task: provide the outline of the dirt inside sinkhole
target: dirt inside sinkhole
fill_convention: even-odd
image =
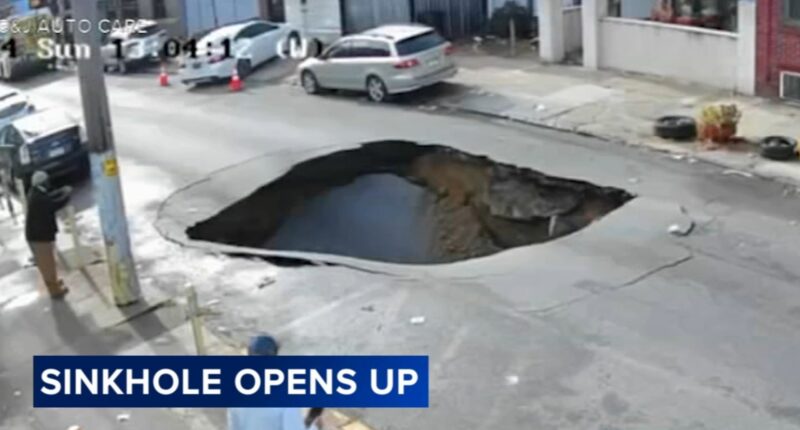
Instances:
[[[189,228],[187,232],[191,239],[248,247],[333,254],[394,263],[417,264],[446,263],[493,254],[505,249],[551,241],[577,231],[619,207],[634,197],[624,190],[599,186],[586,182],[548,176],[533,170],[496,162],[447,147],[398,141],[367,143],[359,148],[334,153],[297,164],[287,173],[212,217]]]

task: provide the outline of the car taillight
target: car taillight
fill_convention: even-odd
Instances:
[[[450,55],[454,53],[455,51],[455,46],[449,43],[448,43],[444,50],[445,54],[446,55]]]
[[[416,59],[409,59],[396,64],[395,65],[394,67],[398,69],[407,69],[415,67],[419,65],[420,64],[418,60]]]
[[[19,160],[21,164],[25,165],[30,164],[31,160],[30,153],[28,148],[26,144],[24,144],[20,147],[19,152]]]

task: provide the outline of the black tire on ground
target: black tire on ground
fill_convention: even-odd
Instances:
[[[323,43],[319,39],[315,38],[309,42],[307,56],[311,58],[312,57],[317,57],[321,55],[324,49]]]
[[[656,120],[654,127],[654,133],[658,136],[665,139],[680,140],[690,140],[696,138],[697,134],[697,127],[696,122],[693,118],[686,116],[664,116]]]
[[[322,90],[316,77],[314,73],[308,70],[304,70],[301,74],[301,85],[307,94],[314,95],[320,94]]]
[[[237,62],[236,70],[241,80],[247,76],[252,73],[252,62],[248,59],[242,59]]]
[[[366,87],[367,93],[369,100],[373,102],[380,103],[384,102],[388,100],[390,96],[387,88],[384,82],[379,76],[372,75],[367,78],[366,83]]]
[[[300,46],[301,43],[300,34],[294,31],[287,36],[284,46],[283,54],[288,57],[291,52],[291,46]]]
[[[783,136],[769,136],[762,139],[759,143],[761,156],[768,159],[780,161],[784,161],[797,158],[797,141],[789,137]]]

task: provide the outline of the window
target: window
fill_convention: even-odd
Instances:
[[[14,127],[10,126],[3,129],[3,133],[0,137],[3,145],[14,147],[18,147],[24,143],[23,137],[19,133]]]
[[[784,0],[785,7],[784,8],[784,18],[786,22],[796,25],[800,25],[800,0]]]
[[[428,50],[440,45],[446,43],[446,40],[436,32],[430,32],[404,40],[397,43],[397,49],[398,55],[403,56],[409,55]]]
[[[253,29],[251,35],[248,37],[255,37],[263,34],[277,29],[277,26],[271,24],[265,23],[256,23],[251,28]]]
[[[610,0],[609,5],[609,16],[633,19],[649,20],[680,25],[708,28],[736,32],[737,0]]]
[[[167,12],[165,2],[164,0],[152,0],[152,4],[153,18],[156,19],[162,19],[167,17]]]
[[[249,38],[253,37],[254,33],[254,26],[251,25],[246,27],[239,31],[239,33],[235,36],[234,40],[246,39]]]
[[[6,118],[17,114],[27,107],[27,103],[23,101],[24,102],[18,102],[10,105],[0,110],[0,118]]]
[[[368,40],[354,40],[353,42],[351,56],[354,57],[388,57],[391,55],[388,43]]]
[[[137,0],[106,0],[105,2],[107,13],[107,19],[135,19],[139,18],[139,7]]]
[[[352,42],[346,41],[338,44],[331,47],[325,56],[325,58],[338,58],[338,59],[350,57],[352,50]]]

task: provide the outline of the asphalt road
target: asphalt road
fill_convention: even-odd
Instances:
[[[214,324],[219,331],[239,339],[264,329],[280,335],[286,353],[380,354],[399,353],[431,355],[431,409],[353,411],[380,429],[458,428],[481,429],[800,429],[800,290],[797,246],[800,203],[794,187],[725,173],[722,168],[581,137],[415,108],[412,98],[397,106],[375,106],[355,96],[308,97],[299,88],[271,83],[270,74],[283,75],[279,63],[234,95],[221,86],[187,91],[179,86],[159,88],[153,74],[108,78],[114,127],[135,245],[145,287],[176,289],[188,280],[198,285],[204,300],[220,299]],[[511,253],[437,271],[392,269],[387,276],[345,267],[277,267],[258,260],[221,257],[165,242],[152,227],[158,206],[173,192],[241,162],[246,169],[272,171],[286,153],[391,138],[444,144],[555,174],[625,188],[638,196],[630,208],[556,245]],[[79,92],[73,76],[60,73],[25,83],[37,99],[79,111]],[[205,188],[209,200],[230,200],[248,191],[222,180],[223,186]],[[666,231],[672,219],[692,218],[697,225],[690,237],[674,239]],[[91,233],[97,222],[85,196],[84,227]],[[413,316],[426,316],[424,325],[409,324]]]

